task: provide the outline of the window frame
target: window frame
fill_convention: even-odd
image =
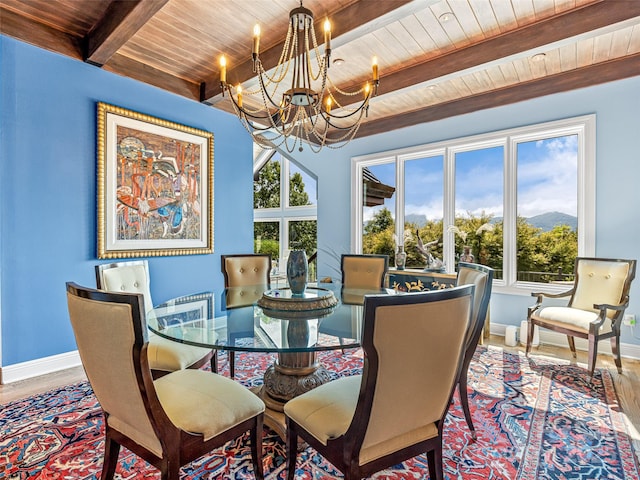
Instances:
[[[444,164],[444,225],[452,225],[455,218],[455,154],[466,151],[501,146],[504,152],[503,189],[503,279],[494,281],[494,292],[529,295],[532,289],[551,293],[563,291],[567,287],[545,283],[517,281],[516,221],[517,215],[517,147],[519,143],[577,134],[578,149],[577,154],[577,186],[578,256],[595,256],[596,205],[595,201],[596,191],[596,114],[586,115],[503,130],[371,154],[351,157],[351,175],[353,179],[351,194],[351,247],[353,252],[362,253],[363,213],[363,191],[362,172],[365,167],[387,163],[396,163],[395,234],[402,239],[404,227],[404,162],[412,159],[442,155]],[[443,234],[443,255],[448,273],[452,273],[455,257],[455,234],[446,230]]]
[[[268,208],[253,208],[253,220],[254,224],[258,222],[271,222],[279,224],[279,255],[281,260],[288,258],[289,249],[289,223],[292,221],[315,221],[317,225],[317,197],[315,204],[303,206],[289,206],[289,199],[290,162],[293,162],[299,169],[303,170],[316,181],[316,197],[317,195],[317,177],[296,162],[280,152],[274,151],[269,157],[263,160],[259,166],[258,171],[265,165],[272,160],[273,156],[279,154],[281,166],[280,169],[280,207]],[[283,273],[285,266],[279,261],[279,270]]]

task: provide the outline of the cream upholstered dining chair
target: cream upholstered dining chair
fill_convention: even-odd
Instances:
[[[575,263],[574,273],[575,277],[573,288],[560,294],[532,293],[537,299],[536,304],[528,308],[528,322],[526,354],[530,353],[535,325],[565,334],[574,358],[576,354],[574,337],[588,339],[588,370],[590,379],[593,375],[597,357],[598,341],[609,338],[618,372],[622,373],[619,339],[621,322],[629,302],[629,292],[631,283],[635,276],[636,260],[577,257]],[[569,297],[568,304],[564,306],[543,306],[543,297],[552,298]]]
[[[398,295],[365,295],[362,348],[365,356],[362,375],[340,378],[320,386],[289,401],[284,408],[287,425],[288,479],[294,480],[297,452],[297,436],[301,437],[339,469],[347,480],[358,479],[426,452],[431,479],[443,479],[442,444],[445,417],[459,374],[464,353],[464,342],[473,306],[473,284],[444,290]]]
[[[217,373],[217,355],[210,349],[183,344],[166,339],[149,331],[149,345],[147,352],[153,376],[157,378],[168,373],[185,368],[198,369],[210,362],[212,371]],[[147,260],[134,260],[95,265],[96,283],[98,289],[112,292],[141,293],[144,299],[144,307],[147,311],[154,307],[150,291],[150,278]]]
[[[143,295],[134,293],[115,293],[85,288],[73,283],[67,283],[67,297],[69,314],[82,363],[94,393],[103,411],[105,426],[105,454],[101,476],[102,480],[112,479],[117,465],[120,446],[125,447],[159,469],[163,480],[178,480],[180,467],[249,431],[254,472],[257,478],[263,478],[262,453],[262,435],[264,403],[246,388],[230,379],[211,372],[189,369],[175,371],[155,380],[151,376],[147,351],[149,347]]]
[[[342,284],[341,297],[342,304],[357,304],[362,305],[364,294],[384,288],[389,260],[388,255],[365,254],[342,254],[341,259],[341,280]],[[340,343],[343,344],[343,338],[356,338],[358,333],[354,330],[358,325],[348,325],[339,318],[339,313],[321,321],[318,327],[318,332],[338,337]]]
[[[470,325],[465,338],[465,352],[458,382],[460,399],[466,421],[472,434],[472,438],[476,439],[476,434],[469,408],[468,393],[468,370],[484,328],[490,301],[494,272],[492,268],[480,264],[459,262],[456,280],[456,286],[471,284],[475,286],[474,300]]]
[[[240,291],[236,288],[234,292],[227,295],[226,302],[227,309],[247,305],[240,298],[244,296],[244,300],[256,297],[256,289],[260,291],[260,295],[270,287],[270,274],[272,262],[270,254],[234,254],[221,256],[221,267],[224,278],[225,288],[235,287],[248,287],[247,291]],[[227,333],[230,344],[234,344],[237,338],[253,337],[254,333],[253,316],[244,315],[244,319],[233,318],[233,313],[227,323]],[[228,353],[231,379],[235,377],[235,352],[231,350]],[[258,301],[259,297],[254,300]]]
[[[342,254],[341,259],[342,286],[345,288],[351,288],[372,289],[384,287],[386,274],[388,270],[389,260],[388,255],[360,254]]]

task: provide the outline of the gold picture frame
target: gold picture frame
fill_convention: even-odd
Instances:
[[[214,182],[213,137],[212,133],[100,102],[97,107],[97,254],[100,259],[202,254],[213,253],[213,190]]]

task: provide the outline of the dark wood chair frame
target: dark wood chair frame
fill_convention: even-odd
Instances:
[[[226,269],[225,258],[243,257],[268,257],[268,265],[272,265],[272,258],[270,254],[230,254],[221,256],[221,268],[224,278],[224,285],[226,289],[230,287],[229,277]],[[229,361],[230,377],[235,378],[235,351],[231,350],[227,351]],[[249,332],[245,332],[229,333],[229,342],[233,344],[235,343],[236,338],[243,338],[249,334],[253,335],[253,331]],[[270,269],[267,275],[267,286],[269,289],[271,280],[270,275]]]
[[[142,294],[111,293],[82,287],[72,282],[67,282],[67,292],[78,297],[96,301],[129,304],[131,308],[135,340],[132,351],[134,368],[140,393],[144,401],[151,424],[162,446],[163,456],[159,457],[121,432],[111,427],[107,421],[109,413],[103,410],[105,429],[105,452],[101,480],[111,480],[114,476],[121,446],[125,447],[160,470],[162,480],[179,480],[179,471],[181,466],[185,465],[249,431],[250,437],[252,462],[256,478],[263,479],[262,449],[263,413],[249,419],[206,441],[202,435],[190,433],[176,427],[167,416],[157,396],[148,364],[147,349],[147,330]]]
[[[609,338],[611,343],[611,347],[618,373],[622,373],[622,367],[620,351],[620,328],[625,311],[629,304],[629,296],[630,284],[635,277],[636,267],[636,260],[616,259],[589,257],[576,257],[574,269],[574,286],[570,290],[557,294],[553,294],[541,292],[531,292],[532,296],[537,297],[536,303],[528,309],[528,321],[526,355],[529,355],[534,335],[534,329],[536,325],[545,328],[567,335],[569,345],[573,358],[577,358],[574,337],[582,338],[588,340],[588,367],[589,379],[593,377],[595,369],[599,341]],[[584,260],[589,261],[620,262],[629,264],[629,272],[622,290],[622,294],[618,304],[594,304],[593,308],[599,311],[598,318],[590,324],[588,334],[550,324],[541,319],[534,316],[537,311],[542,308],[543,298],[561,298],[570,297],[567,306],[571,307],[576,290],[576,286],[580,280],[578,273],[579,263]],[[611,319],[612,328],[610,332],[604,333],[599,333],[599,329],[607,317],[607,310],[616,311]]]
[[[465,296],[471,296],[472,303],[475,286],[468,285],[450,289],[415,293],[397,296],[389,295],[373,295],[365,297],[362,347],[365,353],[365,359],[359,396],[352,422],[344,435],[328,441],[326,446],[287,416],[287,446],[288,480],[294,480],[297,455],[297,437],[300,437],[320,453],[344,474],[345,480],[359,479],[427,452],[430,479],[443,480],[442,448],[444,424],[448,409],[444,409],[441,419],[436,422],[438,435],[430,439],[412,445],[360,466],[357,458],[364,440],[372,408],[379,364],[379,356],[374,344],[375,314],[378,307],[392,305],[422,303],[426,301],[437,301]],[[456,379],[458,378],[464,355],[464,345],[458,360]],[[447,403],[451,401],[457,381],[453,381]]]
[[[96,287],[100,290],[104,290],[102,275],[102,272],[110,268],[117,268],[120,266],[144,265],[148,275],[149,272],[147,260],[132,260],[130,261],[116,262],[105,264],[101,264],[95,265]],[[217,354],[216,350],[211,350],[209,354],[202,357],[200,359],[186,367],[190,369],[200,369],[209,363],[212,372],[217,373],[218,369]],[[172,372],[163,370],[151,369],[154,380]],[[150,308],[155,307],[152,305],[145,305],[145,308]]]
[[[471,263],[459,262],[458,267],[458,277],[455,284],[459,286],[458,279],[460,275],[460,267],[476,270],[487,274],[487,286],[483,293],[479,303],[478,310],[472,318],[469,337],[466,346],[461,370],[458,382],[461,404],[465,418],[474,440],[477,438],[469,407],[468,392],[468,370],[474,355],[484,328],[490,300],[494,275],[494,270],[487,266]],[[475,295],[481,294],[476,290]]]

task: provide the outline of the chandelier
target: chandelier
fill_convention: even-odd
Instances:
[[[260,59],[260,29],[258,24],[254,28],[252,56],[254,71],[257,75],[257,82],[243,89],[240,84],[233,86],[227,82],[227,63],[224,54],[220,60],[220,78],[223,95],[228,94],[236,114],[256,143],[265,148],[275,148],[283,145],[291,153],[298,144],[300,152],[305,141],[314,152],[319,152],[325,145],[330,148],[340,148],[353,139],[367,114],[371,97],[376,94],[379,81],[377,59],[373,59],[371,82],[367,81],[359,90],[348,92],[342,90],[332,82],[328,74],[331,51],[331,24],[327,18],[324,23],[324,55],[320,50],[316,38],[313,13],[300,2],[300,7],[291,10],[289,25],[283,49],[276,67],[267,72]]]

